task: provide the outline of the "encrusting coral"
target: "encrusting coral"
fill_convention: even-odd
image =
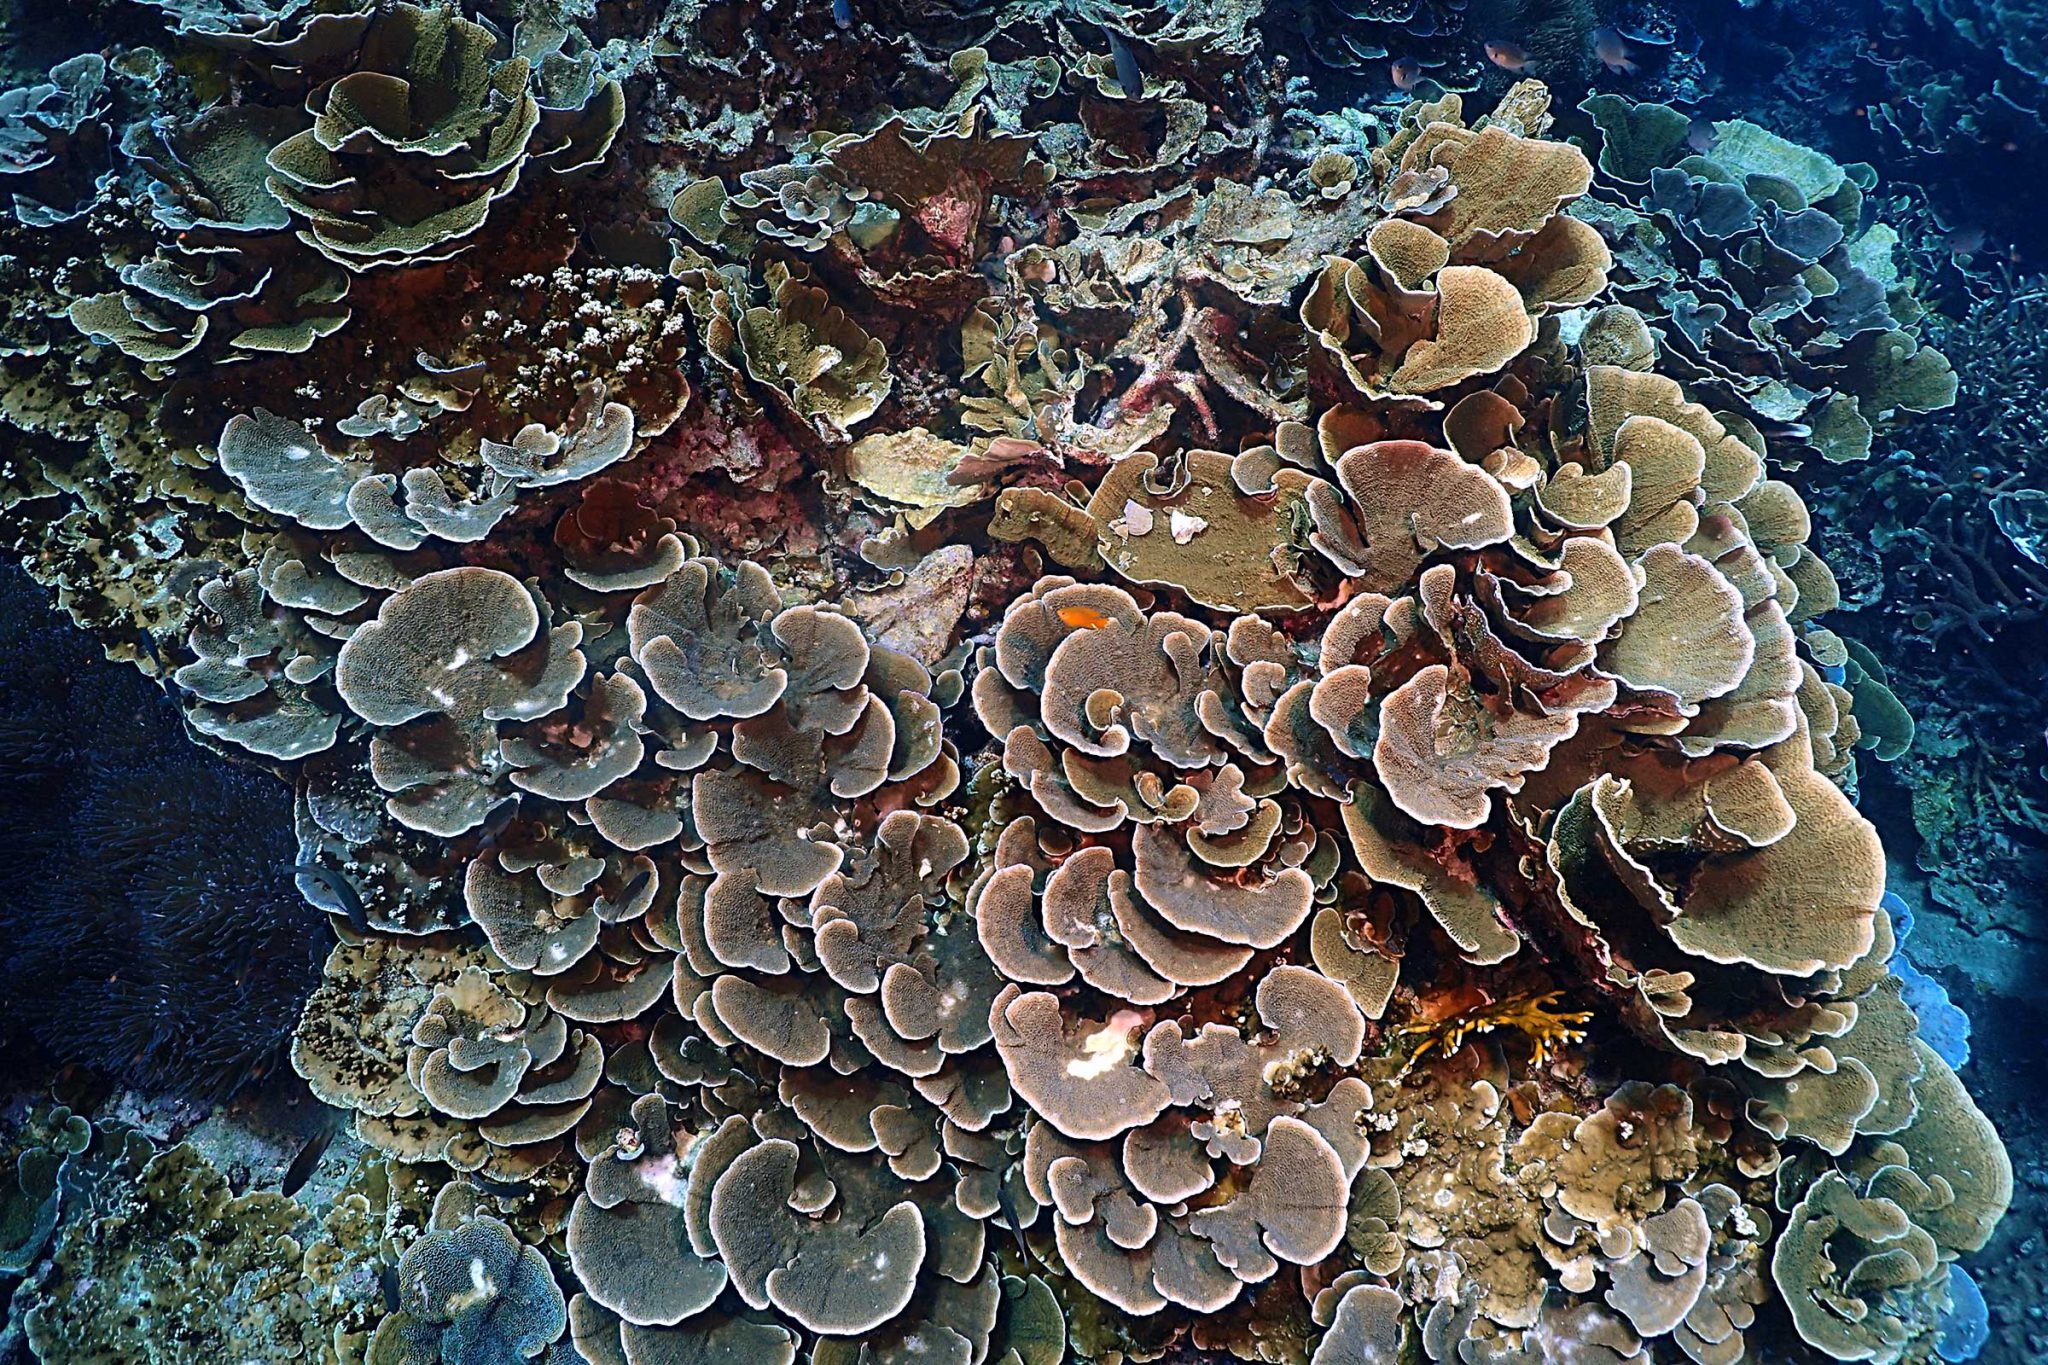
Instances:
[[[1447,95],[1370,130],[1297,107],[1256,61],[1255,5],[1065,14],[1027,3],[984,47],[877,30],[852,6],[801,18],[752,98],[707,114],[761,42],[695,11],[649,41],[402,6],[320,11],[208,39],[247,99],[203,107],[191,76],[111,139],[101,187],[34,184],[97,249],[62,263],[49,209],[2,228],[37,324],[6,361],[10,524],[39,580],[176,694],[195,735],[292,781],[297,884],[338,936],[292,1041],[293,1066],[378,1156],[315,1256],[287,1201],[236,1204],[178,1148],[149,1159],[126,1236],[200,1219],[276,1228],[264,1269],[243,1234],[189,1273],[292,1287],[344,1262],[395,1279],[380,1319],[347,1293],[262,1326],[299,1344],[221,1347],[373,1362],[997,1361],[1155,1359],[1182,1345],[1262,1360],[1552,1360],[1927,1359],[1955,1258],[1982,1247],[2012,1191],[2003,1148],[1901,997],[1878,838],[1841,789],[1872,703],[1833,680],[1832,581],[1766,445],[1933,403],[1856,392],[1763,424],[1676,307],[1650,308],[1593,160],[1552,131],[1548,91],[1524,81],[1481,118]],[[1882,240],[1843,235],[1854,178],[1728,128],[1712,165],[1655,166],[1652,215],[1721,241],[1723,219],[1843,286],[1801,301],[1846,348],[1886,347],[1888,383],[1937,388],[1873,279]],[[144,105],[134,59],[104,95],[70,67],[21,115],[52,140]],[[860,77],[803,105],[787,72],[838,69],[855,31],[908,90],[885,109]],[[55,1272],[114,1291],[125,1242],[62,1238]],[[47,1360],[85,1329],[45,1303],[30,1339]]]

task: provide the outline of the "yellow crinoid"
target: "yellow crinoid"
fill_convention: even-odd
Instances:
[[[1583,1041],[1587,1033],[1582,1026],[1593,1018],[1591,1011],[1571,1011],[1555,1009],[1564,992],[1551,990],[1538,993],[1520,993],[1498,1001],[1485,1002],[1445,1018],[1424,1021],[1402,1027],[1396,1036],[1417,1039],[1407,1061],[1411,1068],[1433,1052],[1444,1057],[1458,1052],[1472,1036],[1509,1028],[1523,1034],[1531,1045],[1530,1066],[1542,1067],[1560,1048]]]

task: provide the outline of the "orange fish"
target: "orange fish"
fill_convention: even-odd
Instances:
[[[1484,49],[1488,59],[1501,68],[1513,73],[1523,73],[1531,69],[1532,57],[1528,51],[1516,43],[1498,40],[1484,42]]]
[[[1629,56],[1630,49],[1620,33],[1612,27],[1602,27],[1592,34],[1593,49],[1597,58],[1614,74],[1638,75],[1640,68]]]
[[[1062,623],[1073,629],[1099,629],[1111,625],[1111,619],[1099,611],[1085,607],[1066,607],[1058,610],[1057,615]]]
[[[1390,67],[1390,78],[1397,89],[1404,92],[1411,91],[1417,86],[1423,77],[1423,67],[1419,61],[1410,56],[1393,61]]]

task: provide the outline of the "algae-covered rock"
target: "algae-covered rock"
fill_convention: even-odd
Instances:
[[[52,1271],[27,1291],[23,1322],[30,1347],[42,1361],[121,1362],[318,1359],[328,1350],[336,1327],[376,1295],[374,1284],[319,1286],[309,1276],[308,1246],[317,1244],[321,1229],[296,1201],[271,1191],[232,1196],[225,1179],[190,1145],[180,1145],[150,1158],[129,1183],[101,1184],[96,1209],[67,1228],[55,1251]]]

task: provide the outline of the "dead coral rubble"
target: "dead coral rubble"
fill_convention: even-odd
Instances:
[[[1925,1358],[1953,1259],[1982,1245],[2011,1191],[2003,1149],[1899,997],[1877,839],[1839,787],[1861,727],[1814,617],[1834,603],[1803,506],[1705,364],[1659,373],[1653,321],[1612,292],[1625,261],[1584,206],[1596,167],[1549,130],[1548,93],[1527,82],[1479,120],[1448,96],[1367,137],[1261,107],[1273,94],[1214,72],[1255,49],[1254,6],[1104,11],[1092,33],[1026,4],[998,39],[916,62],[933,102],[769,138],[796,105],[775,78],[713,120],[693,103],[733,82],[699,32],[633,54],[535,23],[510,35],[441,11],[332,12],[225,39],[252,98],[119,140],[155,211],[108,190],[86,212],[115,286],[19,229],[44,331],[11,351],[3,412],[28,437],[6,475],[15,531],[67,606],[173,683],[195,733],[293,780],[301,889],[338,932],[292,1059],[413,1201],[376,1254],[399,1288],[382,1323],[348,1322],[357,1358],[631,1361],[1156,1359],[1181,1343],[1253,1359],[1493,1362],[1821,1354],[1884,1361]],[[662,137],[667,211],[575,186],[648,172]],[[70,68],[73,107],[38,136],[72,137],[97,100]],[[164,282],[204,250],[222,296]],[[790,50],[845,60],[801,24]]]

